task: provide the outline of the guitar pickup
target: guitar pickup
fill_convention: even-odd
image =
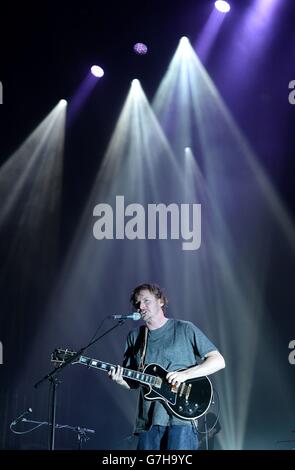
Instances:
[[[185,399],[187,402],[191,391],[192,385],[193,384],[189,384],[187,387],[186,396],[185,394]]]
[[[161,388],[162,384],[162,379],[160,377],[156,377],[156,380],[154,386],[158,388]]]
[[[183,394],[186,387],[185,383],[183,382],[181,385],[179,393],[179,397],[181,397]]]

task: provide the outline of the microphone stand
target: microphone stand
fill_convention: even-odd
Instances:
[[[90,433],[95,434],[95,430],[91,429],[84,428],[79,426],[74,426],[58,424],[55,424],[55,428],[58,429],[67,429],[73,431],[77,433],[78,442],[79,444],[77,449],[82,450],[82,446],[86,441],[90,439],[87,435],[87,433]],[[31,420],[23,417],[22,422],[33,424],[51,426],[51,422],[41,421]]]
[[[45,381],[48,380],[50,383],[50,402],[51,406],[49,424],[50,435],[49,436],[49,450],[55,450],[55,441],[56,419],[56,404],[57,386],[62,382],[55,377],[59,373],[66,367],[73,362],[87,350],[91,346],[113,330],[124,323],[126,319],[121,319],[116,325],[109,329],[105,331],[102,335],[97,338],[93,340],[87,345],[81,348],[78,352],[71,356],[56,368],[54,369],[37,382],[35,383],[34,387],[37,388]],[[82,442],[80,439],[80,444]]]
[[[78,435],[78,443],[79,441],[78,449],[81,450],[82,450],[83,442],[85,443],[89,438],[87,437],[85,429],[83,428],[78,427],[77,429],[76,427],[76,431]]]

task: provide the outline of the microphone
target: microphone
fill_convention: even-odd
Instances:
[[[136,321],[142,318],[139,312],[134,312],[130,314],[116,315],[111,315],[111,318],[115,320],[116,319],[120,320],[129,319]]]
[[[28,408],[28,409],[15,419],[15,420],[10,424],[14,426],[15,425],[24,419],[22,418],[27,415],[27,414],[32,412],[33,411],[32,408]]]

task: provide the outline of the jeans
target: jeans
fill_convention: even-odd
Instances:
[[[198,450],[198,440],[197,431],[193,427],[193,425],[175,425],[167,426],[153,425],[149,431],[141,432],[139,435],[137,450]]]

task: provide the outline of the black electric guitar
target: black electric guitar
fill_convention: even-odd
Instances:
[[[135,371],[131,369],[123,368],[123,377],[137,381],[149,388],[144,397],[148,400],[159,400],[176,416],[182,419],[191,420],[198,418],[204,414],[210,406],[212,398],[213,390],[211,382],[206,376],[189,380],[177,385],[170,384],[166,379],[167,371],[159,365],[155,363],[151,363],[145,367],[143,372]],[[92,368],[109,371],[114,365],[81,355],[76,358],[72,363],[78,363]],[[76,353],[70,350],[58,348],[52,353],[51,360],[57,364],[61,364],[73,357]]]

